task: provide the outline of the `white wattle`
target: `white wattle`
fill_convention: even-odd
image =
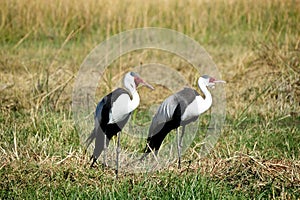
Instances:
[[[185,111],[181,117],[182,122],[183,121],[187,121],[198,116],[206,111],[211,107],[212,103],[212,97],[206,86],[202,81],[198,81],[198,85],[201,90],[205,96],[205,99],[204,99],[200,96],[196,96],[196,97],[192,103],[188,105]]]
[[[125,84],[125,86],[131,95],[132,99],[129,100],[128,105],[128,113],[129,113],[135,110],[138,106],[140,102],[140,98],[135,86],[134,79],[131,79],[132,83],[131,84]],[[130,86],[128,87],[126,87],[128,85]]]
[[[129,86],[135,84],[127,84],[128,82],[124,84],[129,93],[130,93],[131,97],[127,94],[123,93],[125,94],[120,95],[116,101],[114,102],[113,103],[111,110],[109,114],[110,115],[109,118],[110,119],[108,123],[110,124],[117,123],[123,120],[133,111],[137,108],[140,102],[140,98],[136,88]]]
[[[132,99],[128,104],[129,107],[128,110],[130,112],[134,111],[138,106],[140,102],[140,98],[138,93],[136,90],[130,95],[132,95]]]
[[[204,83],[202,81],[198,81],[198,85],[200,89],[203,93],[205,95],[205,99],[204,100],[201,96],[197,96],[197,105],[199,114],[197,115],[199,115],[204,112],[208,110],[211,107],[212,103],[212,98],[211,94]]]

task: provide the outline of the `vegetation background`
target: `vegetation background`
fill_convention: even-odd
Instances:
[[[300,42],[300,2],[296,0],[245,0],[181,1],[177,0],[151,1],[126,0],[117,2],[100,0],[52,1],[38,0],[1,0],[0,5],[0,185],[0,199],[87,198],[112,199],[116,198],[149,199],[294,199],[300,199]],[[167,168],[154,173],[132,174],[122,173],[120,179],[115,180],[112,169],[88,168],[88,158],[80,141],[71,113],[71,102],[73,84],[80,65],[85,57],[96,45],[113,35],[127,30],[142,27],[160,27],[172,29],[184,33],[197,41],[209,52],[227,84],[227,113],[225,126],[214,150],[206,158],[200,158],[197,152],[198,144],[196,140],[184,156],[183,168],[179,171],[175,162]],[[141,62],[145,63],[154,58],[171,62],[173,67],[187,78],[193,86],[199,75],[186,63],[157,51],[150,52],[141,50],[121,57],[112,64],[105,72],[105,82],[99,88],[98,94],[99,98],[115,87],[115,83],[124,73]],[[162,96],[163,87],[152,93],[153,98],[143,98],[134,120],[143,122],[143,111],[154,102],[159,103],[168,95],[168,91]],[[205,119],[200,126],[205,127]]]

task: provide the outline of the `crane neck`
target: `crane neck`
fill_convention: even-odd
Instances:
[[[129,103],[129,111],[131,112],[137,108],[140,102],[140,98],[138,93],[136,89],[134,88],[129,88],[129,90],[128,91],[131,97],[131,99]]]
[[[210,108],[212,104],[212,98],[211,94],[207,88],[207,86],[203,83],[205,82],[199,81],[198,84],[198,86],[204,95],[204,98],[200,97],[202,96],[197,96],[199,97],[198,100],[198,107],[200,114],[204,112]]]

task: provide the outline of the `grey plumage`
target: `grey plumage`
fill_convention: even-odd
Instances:
[[[181,125],[185,125],[193,121],[197,120],[197,117],[190,118],[186,121],[182,121],[181,117],[187,108],[194,100],[200,94],[196,90],[189,88],[184,88],[184,89],[170,96],[161,104],[152,120],[149,130],[147,141],[147,146],[145,150],[146,154],[152,151],[150,150],[155,150],[156,154],[159,149],[163,140],[170,131],[177,128]]]
[[[144,151],[144,155],[142,156],[140,160],[144,159],[151,151],[154,151],[156,155],[164,139],[168,133],[174,129],[177,129],[177,139],[178,155],[179,159],[178,162],[178,166],[180,169],[181,158],[181,154],[182,140],[185,130],[185,126],[190,123],[197,120],[200,114],[208,110],[212,104],[212,96],[206,87],[214,86],[216,82],[220,82],[225,83],[225,82],[221,80],[217,80],[207,75],[202,75],[198,80],[198,86],[206,98],[202,98],[196,90],[190,88],[186,88],[172,95],[163,101],[152,120],[147,140],[147,145]],[[179,126],[182,126],[182,133],[179,138]]]

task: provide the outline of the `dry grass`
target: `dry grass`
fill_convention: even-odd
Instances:
[[[226,158],[214,157],[209,157],[190,162],[188,159],[183,161],[184,167],[179,171],[176,166],[170,164],[166,169],[160,172],[148,173],[146,176],[146,181],[151,181],[159,184],[162,182],[169,183],[161,173],[167,171],[172,174],[179,177],[186,176],[193,174],[198,174],[201,176],[209,177],[214,181],[225,184],[236,192],[246,194],[250,197],[260,196],[270,199],[276,198],[285,199],[295,198],[300,191],[300,161],[291,161],[283,159],[265,159],[259,156],[259,152],[247,154],[237,152],[231,156]],[[12,182],[16,182],[21,181],[17,187],[21,188],[25,187],[33,181],[37,181],[40,183],[49,183],[52,188],[56,188],[60,186],[62,182],[70,182],[78,187],[88,187],[109,188],[115,185],[114,178],[114,170],[110,168],[105,168],[104,170],[96,169],[90,169],[87,162],[88,158],[81,150],[76,150],[70,149],[66,155],[62,156],[46,156],[38,155],[27,157],[23,155],[22,159],[18,158],[15,153],[10,155],[6,154],[0,169],[6,169],[8,173],[2,175],[4,176],[1,183],[2,188],[6,188]],[[120,172],[120,183],[129,181],[138,184],[144,180],[144,175]],[[26,161],[27,165],[23,165],[24,161]],[[265,192],[270,190],[272,192]]]
[[[291,189],[295,193],[300,193],[300,165],[299,161],[293,162],[282,160],[277,160],[271,159],[266,160],[254,155],[247,155],[245,154],[237,153],[233,156],[225,159],[216,158],[212,159],[204,159],[198,162],[201,164],[195,170],[201,169],[202,173],[209,173],[212,178],[219,181],[223,181],[230,184],[237,190],[241,192],[245,192],[254,194],[258,194],[263,191],[272,188],[273,196],[269,196],[269,198],[274,198],[279,197],[283,199],[289,198]]]

